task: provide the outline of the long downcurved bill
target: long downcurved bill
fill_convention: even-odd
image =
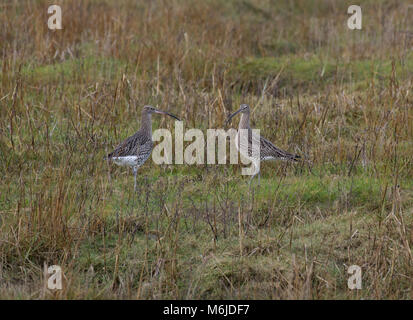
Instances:
[[[156,110],[155,113],[168,115],[169,116],[176,119],[176,120],[181,121],[178,117],[170,113],[164,111],[158,110]]]
[[[229,116],[226,121],[226,124],[228,124],[232,118],[240,112],[241,112],[242,108],[238,110]]]

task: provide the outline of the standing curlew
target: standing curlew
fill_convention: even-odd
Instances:
[[[243,156],[251,160],[256,170],[250,180],[250,184],[254,177],[258,174],[258,181],[260,181],[260,175],[259,162],[266,160],[275,160],[279,159],[281,160],[298,161],[301,157],[297,155],[289,153],[278,148],[268,140],[263,137],[253,133],[250,126],[250,107],[246,104],[242,104],[239,110],[229,116],[226,121],[228,123],[233,117],[239,113],[241,113],[241,118],[239,124],[239,129],[235,139],[236,147]],[[245,139],[240,138],[240,134],[243,128],[245,131]],[[257,153],[253,152],[258,146],[260,147]],[[248,145],[244,144],[248,141]]]
[[[164,111],[158,110],[152,106],[147,105],[143,107],[141,119],[141,128],[133,135],[127,138],[116,147],[114,151],[108,154],[104,159],[111,161],[118,165],[131,167],[133,169],[134,179],[134,189],[136,192],[136,177],[138,168],[143,165],[150,155],[153,149],[151,116],[153,113],[164,114],[168,115],[180,121],[182,121],[174,115]]]

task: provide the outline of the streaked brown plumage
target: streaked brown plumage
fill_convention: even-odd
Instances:
[[[132,167],[134,175],[134,188],[136,191],[136,176],[138,168],[143,165],[150,155],[153,149],[151,116],[153,113],[164,114],[168,115],[180,121],[180,119],[174,115],[164,111],[158,110],[151,106],[147,105],[143,107],[141,121],[141,128],[133,135],[129,137],[122,142],[110,153],[105,158],[105,160],[113,161],[116,164]]]
[[[250,126],[250,107],[246,104],[242,104],[239,110],[230,115],[227,119],[228,123],[236,114],[241,113],[241,118],[239,124],[239,129],[235,139],[237,150],[245,157],[250,159],[258,170],[252,177],[251,181],[257,174],[260,179],[259,162],[267,160],[278,160],[298,161],[301,157],[295,154],[289,153],[275,146],[273,143],[261,136],[254,134]],[[259,146],[259,150],[254,150],[253,145]],[[242,138],[242,134],[245,134],[245,139]],[[246,141],[249,145],[244,145]]]

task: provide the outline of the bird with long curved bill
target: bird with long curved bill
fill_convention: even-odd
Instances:
[[[260,162],[268,160],[284,160],[297,162],[301,157],[295,154],[289,153],[277,147],[271,142],[260,135],[254,134],[250,126],[250,107],[246,104],[241,104],[240,109],[233,113],[227,118],[226,123],[229,123],[234,116],[241,113],[241,118],[239,124],[239,128],[235,139],[236,147],[240,154],[250,160],[256,169],[250,180],[250,184],[254,177],[258,174],[258,184],[260,180]],[[257,145],[259,152],[254,152],[254,145]],[[243,133],[245,133],[245,138],[243,137]]]
[[[107,155],[104,159],[113,162],[118,165],[131,167],[134,175],[134,189],[136,192],[137,176],[138,167],[142,166],[149,157],[153,149],[152,132],[152,127],[151,114],[162,114],[167,115],[179,121],[181,121],[178,117],[172,114],[155,108],[149,105],[145,105],[143,108],[141,118],[141,128],[133,135],[127,138],[116,147],[112,152]]]

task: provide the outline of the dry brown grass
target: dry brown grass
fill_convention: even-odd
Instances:
[[[349,31],[346,26],[348,4],[344,1],[231,1],[211,0],[194,3],[187,1],[62,1],[63,31],[47,30],[47,1],[11,1],[0,4],[0,175],[0,298],[56,298],[60,299],[93,298],[157,299],[161,298],[366,299],[412,299],[413,188],[412,175],[413,108],[412,100],[413,40],[408,7],[405,1],[363,1],[363,31]],[[139,174],[140,192],[133,194],[130,171],[109,166],[100,159],[118,142],[137,129],[141,105],[153,104],[184,117],[186,128],[221,128],[226,115],[241,103],[249,103],[253,109],[253,126],[261,129],[261,133],[281,147],[302,154],[307,160],[297,165],[263,163],[261,187],[250,193],[238,166],[156,166],[149,161]],[[44,265],[61,265],[65,276],[63,290],[52,291],[45,288]],[[347,288],[347,266],[356,264],[363,268],[363,290],[352,291]],[[173,128],[172,122],[158,118],[153,127]]]

